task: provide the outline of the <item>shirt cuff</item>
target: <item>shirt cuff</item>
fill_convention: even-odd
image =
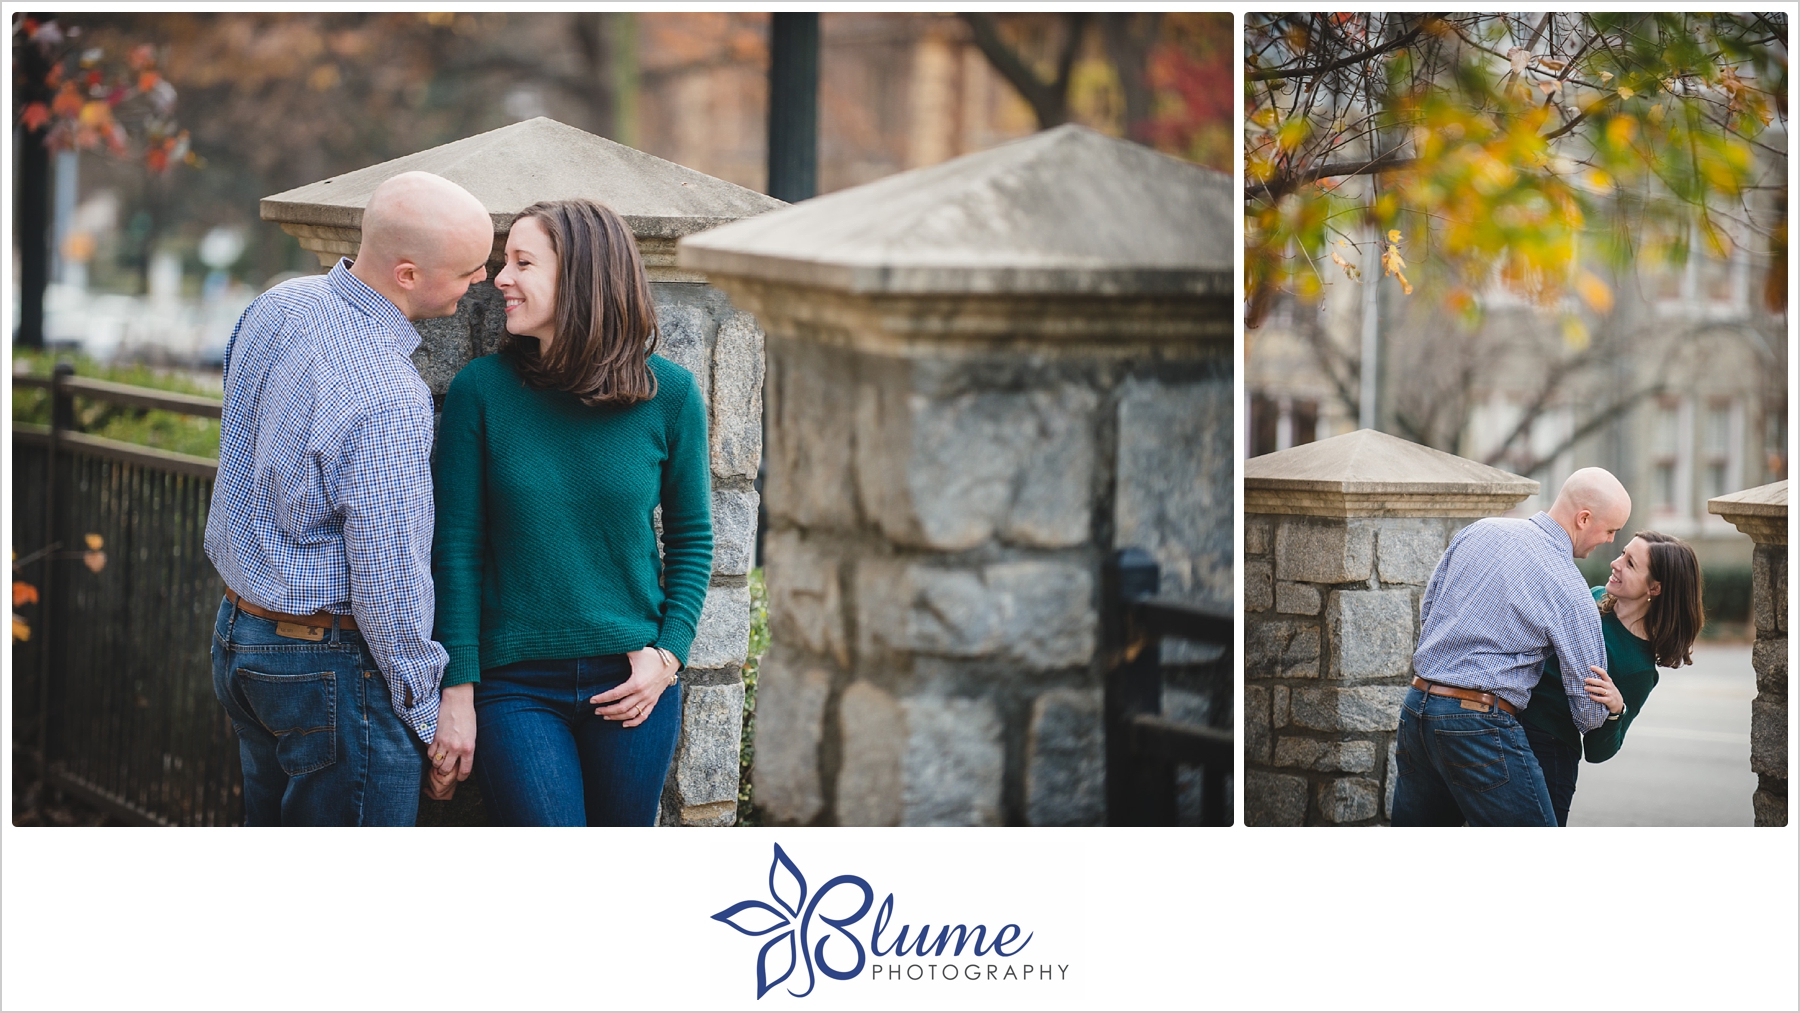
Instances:
[[[689,651],[695,635],[695,631],[684,623],[674,620],[668,620],[664,622],[659,638],[648,646],[664,648],[675,655],[683,668],[687,668]]]
[[[480,682],[480,671],[479,646],[468,646],[464,647],[446,647],[449,659],[441,684],[441,689],[457,685]]]

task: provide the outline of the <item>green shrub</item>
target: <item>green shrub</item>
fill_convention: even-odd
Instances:
[[[755,709],[760,659],[769,648],[768,603],[762,568],[751,570],[748,581],[751,597],[751,627],[746,661],[742,667],[744,691],[740,748],[740,779],[738,793],[738,826],[756,826],[762,823],[755,807],[751,774],[754,756],[754,731]]]

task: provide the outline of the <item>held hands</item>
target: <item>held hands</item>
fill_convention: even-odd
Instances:
[[[439,801],[448,800],[454,795],[456,784],[470,776],[476,737],[476,716],[473,704],[474,684],[468,683],[442,689],[436,736],[426,752],[430,765],[424,790],[427,798]]]
[[[1590,670],[1597,675],[1588,677],[1585,681],[1585,687],[1588,694],[1593,701],[1603,704],[1610,714],[1617,715],[1625,709],[1625,703],[1621,693],[1605,670],[1595,666],[1590,666]]]
[[[608,720],[623,721],[625,729],[635,727],[647,719],[663,691],[675,681],[680,663],[668,652],[654,646],[626,653],[632,673],[624,683],[590,698],[590,703],[599,705],[594,712]]]

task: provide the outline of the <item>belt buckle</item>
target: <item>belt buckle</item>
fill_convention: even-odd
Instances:
[[[288,622],[276,622],[275,631],[279,636],[313,642],[319,642],[324,638],[325,632],[323,628]]]

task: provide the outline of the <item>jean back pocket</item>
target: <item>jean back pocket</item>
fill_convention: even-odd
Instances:
[[[291,777],[321,769],[335,762],[336,730],[336,673],[331,671],[294,675],[269,674],[238,668],[239,686],[248,708],[260,723],[277,738],[276,757],[281,769]]]
[[[1448,781],[1457,787],[1478,792],[1485,792],[1506,784],[1509,778],[1504,739],[1499,729],[1467,730],[1433,729],[1434,744]]]

